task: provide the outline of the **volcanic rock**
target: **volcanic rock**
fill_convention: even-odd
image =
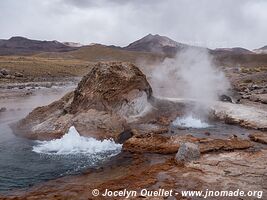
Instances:
[[[259,132],[255,133],[253,133],[249,135],[250,139],[253,141],[265,144],[267,144],[267,134],[265,133],[266,134]]]
[[[5,76],[9,75],[10,72],[8,71],[10,70],[2,69],[1,68],[0,73]]]
[[[206,153],[219,151],[223,151],[236,150],[245,149],[249,148],[253,146],[249,140],[245,140],[237,138],[223,139],[201,138],[197,138],[191,135],[176,135],[172,136],[160,135],[151,133],[149,134],[137,134],[132,137],[126,141],[123,145],[124,151],[135,152],[139,152],[137,153],[144,152],[153,153],[170,154],[177,153],[181,145],[185,143],[193,143],[198,145],[201,153]]]
[[[201,153],[206,153],[218,151],[223,151],[238,150],[247,149],[253,146],[253,145],[249,140],[241,139],[234,137],[235,138],[223,139],[209,139],[211,138],[201,139],[199,142],[200,149]]]
[[[99,63],[82,79],[74,93],[74,98],[71,104],[70,109],[70,113],[75,113],[82,110],[88,110],[88,108],[92,108],[101,111],[113,111],[122,112],[122,114],[138,114],[138,110],[134,110],[134,104],[138,102],[132,101],[138,97],[143,97],[150,98],[152,93],[152,89],[147,81],[145,76],[137,67],[132,64],[128,64],[118,63]]]
[[[232,98],[230,96],[223,94],[224,95],[220,95],[219,100],[220,98],[220,101],[233,103]]]
[[[186,162],[196,160],[200,158],[200,151],[198,145],[195,145],[197,144],[187,142],[187,143],[182,144],[179,149],[175,157],[176,161],[179,162]]]
[[[267,130],[267,120],[266,115],[267,117],[267,111],[263,109],[257,107],[238,104],[235,104],[223,102],[217,102],[212,108],[214,116],[219,119],[225,121],[225,123],[232,124],[237,124],[244,127],[249,128],[251,128],[261,130]]]
[[[23,74],[19,72],[15,72],[14,75],[16,77],[23,77]]]
[[[93,65],[91,70],[81,81],[75,91],[67,94],[59,100],[47,106],[40,107],[35,109],[25,118],[13,127],[17,129],[27,137],[41,139],[51,139],[63,135],[70,126],[74,126],[81,135],[92,136],[98,138],[112,138],[117,139],[118,135],[124,131],[129,129],[128,122],[133,121],[144,114],[149,111],[150,107],[149,100],[152,94],[152,90],[143,73],[134,65],[129,63],[113,62],[107,63],[100,63]]]
[[[117,139],[117,142],[121,144],[122,144],[127,140],[133,136],[133,132],[130,130],[126,130],[121,133],[119,135]]]
[[[153,134],[143,134],[137,135],[131,138],[124,143],[123,146],[124,151],[135,152],[145,152],[154,153],[169,154],[177,152],[179,148],[179,143],[176,143],[172,142],[171,137],[167,137],[151,133]]]

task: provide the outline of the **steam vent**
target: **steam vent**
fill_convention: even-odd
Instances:
[[[18,129],[25,137],[36,139],[50,139],[60,137],[67,131],[70,126],[74,125],[81,135],[88,136],[92,136],[96,138],[117,138],[119,134],[128,129],[127,122],[144,113],[149,109],[149,101],[152,95],[152,90],[144,74],[134,65],[129,63],[115,62],[109,62],[107,63],[100,63],[93,65],[89,73],[83,77],[75,91],[67,94],[59,100],[50,104],[51,105],[36,108],[25,118],[18,122],[13,128]]]

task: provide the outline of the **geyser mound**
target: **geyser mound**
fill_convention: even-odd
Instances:
[[[35,109],[25,118],[12,128],[15,128],[25,136],[38,140],[60,138],[73,124],[82,136],[89,136],[102,139],[107,138],[112,138],[116,139],[121,132],[128,129],[128,122],[133,120],[148,111],[150,107],[149,101],[152,95],[152,90],[144,74],[134,65],[130,63],[116,62],[109,62],[105,63],[98,63],[94,65],[86,76],[84,76],[75,91],[65,95],[63,98],[47,106],[40,107]]]

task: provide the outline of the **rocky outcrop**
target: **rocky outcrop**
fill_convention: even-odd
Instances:
[[[258,133],[253,133],[249,135],[249,138],[253,141],[264,144],[267,144],[267,133],[256,132]]]
[[[13,127],[20,131],[24,136],[37,139],[48,139],[58,137],[65,133],[70,126],[74,125],[81,135],[92,136],[98,138],[117,138],[120,133],[128,129],[128,122],[134,121],[140,116],[149,111],[150,107],[149,100],[152,94],[152,90],[143,73],[134,65],[129,63],[113,62],[109,63],[99,63],[94,65],[91,70],[81,81],[75,91],[66,95],[61,99],[47,106],[37,108],[31,112],[28,116]]]
[[[81,81],[78,86],[74,93],[74,98],[71,104],[70,109],[70,113],[75,113],[84,110],[88,110],[88,108],[95,109],[101,111],[111,111],[120,112],[125,115],[138,114],[134,109],[134,105],[139,100],[133,101],[137,98],[145,96],[150,99],[152,93],[152,89],[147,81],[145,76],[137,67],[132,64],[114,63],[98,63]],[[128,111],[133,113],[125,113]]]
[[[127,140],[123,145],[123,149],[124,151],[144,153],[145,152],[153,153],[170,154],[177,153],[181,145],[185,143],[193,143],[198,145],[201,153],[206,153],[220,151],[225,151],[245,149],[252,147],[252,143],[248,140],[236,138],[223,139],[203,138],[197,138],[193,136],[189,135],[177,135],[169,136],[150,133],[152,134],[145,134],[136,135]]]
[[[0,69],[0,78],[11,79],[20,78],[24,77],[24,74],[20,72],[11,72],[11,71],[4,68],[2,69]]]
[[[261,130],[267,130],[267,111],[256,107],[249,106],[238,104],[234,104],[222,102],[218,102],[210,109],[212,109],[215,117],[221,120],[225,121],[225,123],[232,124],[237,124],[244,127],[249,128],[251,128]]]

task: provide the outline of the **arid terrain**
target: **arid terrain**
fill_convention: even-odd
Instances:
[[[96,168],[90,168],[77,175],[71,175],[40,183],[28,188],[18,189],[2,195],[0,199],[71,199],[105,199],[103,196],[94,197],[91,190],[98,188],[101,194],[107,189],[112,191],[125,189],[138,191],[144,188],[151,190],[165,189],[169,190],[173,189],[177,193],[171,197],[135,196],[128,199],[199,199],[195,197],[183,197],[181,192],[185,190],[226,190],[263,191],[262,199],[267,199],[267,160],[267,54],[247,50],[240,48],[214,50],[186,45],[158,35],[149,35],[125,47],[106,46],[99,44],[77,47],[67,47],[62,44],[57,47],[48,47],[34,51],[29,44],[28,50],[18,51],[11,50],[16,48],[13,37],[12,44],[8,50],[0,46],[0,101],[7,101],[21,97],[33,96],[39,90],[43,88],[64,87],[70,83],[75,89],[51,104],[35,109],[23,119],[19,120],[12,128],[19,137],[42,140],[61,138],[73,124],[81,136],[103,139],[112,138],[115,142],[123,144],[121,153],[109,159],[102,165]],[[197,104],[194,100],[173,98],[156,95],[156,89],[153,80],[153,70],[157,67],[166,59],[174,59],[178,53],[188,49],[206,50],[219,70],[224,72],[231,86],[227,94],[221,94],[220,99],[214,104],[207,107],[210,122],[214,128],[194,129],[174,126],[175,118],[184,116],[190,108]],[[184,143],[196,144],[201,155],[196,159],[180,162],[176,154]],[[3,108],[0,103],[0,115],[11,110],[8,106]],[[247,200],[260,198],[247,196],[242,198]],[[117,197],[111,197],[106,199],[119,199]],[[164,91],[171,88],[160,88]],[[231,199],[240,199],[240,197],[235,197]],[[215,199],[211,197],[206,199]]]

